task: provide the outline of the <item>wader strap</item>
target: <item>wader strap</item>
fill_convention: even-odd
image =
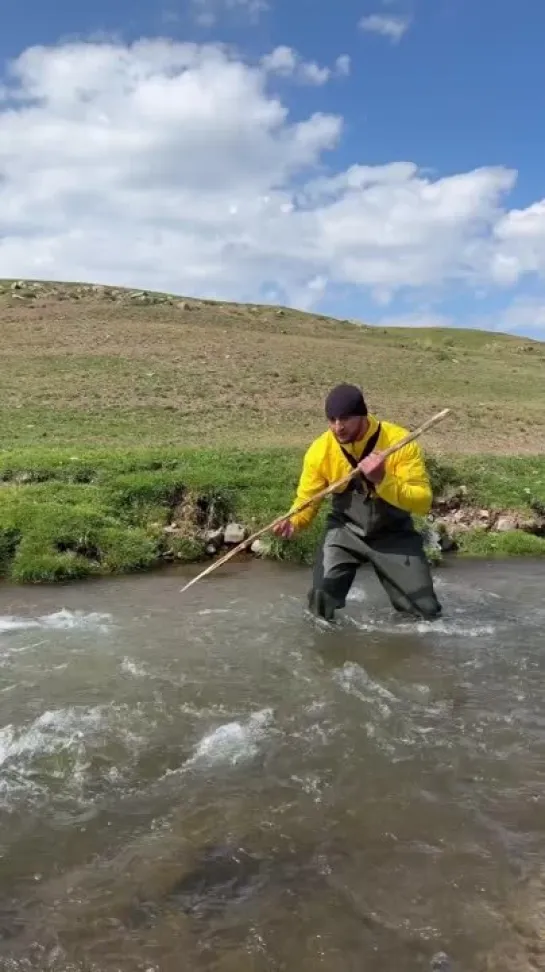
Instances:
[[[377,428],[366,444],[359,459],[355,458],[350,454],[339,444],[344,455],[354,470],[361,460],[365,458],[374,450],[381,432],[381,424],[379,423]],[[372,492],[374,488],[372,483],[361,473],[361,477],[366,483],[369,492]],[[352,488],[361,490],[361,484],[352,481]]]

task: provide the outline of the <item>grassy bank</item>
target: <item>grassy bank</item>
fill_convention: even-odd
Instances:
[[[14,447],[45,445],[54,448],[136,448],[140,446],[241,448],[301,447],[323,428],[323,398],[327,388],[341,380],[355,381],[364,387],[371,408],[383,417],[413,428],[443,407],[451,407],[452,416],[426,434],[424,445],[438,454],[446,447],[455,454],[527,454],[538,452],[545,437],[543,394],[545,343],[495,332],[441,328],[382,328],[278,307],[241,305],[108,288],[55,283],[14,285],[0,280],[0,322],[2,345],[0,360],[0,416],[4,444]]]
[[[533,499],[545,502],[545,460],[534,456],[544,439],[543,378],[545,343],[495,332],[438,328],[385,328],[277,307],[244,305],[84,284],[0,280],[0,414],[4,442],[11,450],[0,455],[0,572],[18,582],[36,582],[146,569],[169,560],[190,561],[204,557],[206,531],[234,518],[252,530],[290,507],[305,446],[324,428],[323,397],[330,385],[347,379],[363,386],[372,412],[412,428],[446,405],[452,414],[423,437],[437,494],[448,485],[467,485],[466,504],[491,509],[529,511]],[[460,555],[543,554],[545,540],[518,529],[500,533],[471,528],[458,537]],[[291,544],[271,543],[271,555],[306,563],[311,559],[322,517]]]
[[[234,518],[253,531],[290,507],[300,468],[302,448],[255,450],[111,450],[83,451],[28,448],[0,454],[0,568],[3,576],[20,583],[47,582],[143,570],[174,560],[180,562],[205,559],[206,533]],[[450,461],[430,456],[428,460],[436,494],[463,483],[467,488],[466,502],[476,507],[527,510],[536,499],[545,503],[545,457],[493,458],[455,457]],[[516,531],[494,534],[473,530],[461,535],[459,555],[545,555],[545,539]],[[290,543],[272,542],[270,556],[310,564],[324,511],[312,527]],[[177,527],[165,532],[165,527],[174,522]]]

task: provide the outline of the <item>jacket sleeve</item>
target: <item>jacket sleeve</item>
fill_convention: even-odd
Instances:
[[[430,511],[432,500],[432,489],[426,469],[421,448],[417,443],[411,442],[403,447],[386,460],[386,474],[382,482],[376,486],[376,495],[392,505],[412,514],[425,515]]]
[[[320,468],[321,464],[312,446],[306,452],[304,459],[295,499],[290,510],[292,510],[318,493],[327,486],[328,482]],[[291,521],[296,531],[308,527],[317,514],[322,501],[309,506],[300,513],[292,517]]]

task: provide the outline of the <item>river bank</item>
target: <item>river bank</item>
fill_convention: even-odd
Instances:
[[[226,544],[237,542],[290,507],[304,454],[301,449],[223,450],[117,449],[87,451],[25,448],[0,454],[0,569],[3,577],[17,583],[38,583],[147,570],[164,563],[206,561]],[[435,497],[431,518],[418,524],[427,534],[430,558],[437,562],[446,554],[460,557],[545,556],[545,457],[427,457]],[[303,564],[311,563],[326,504],[311,527],[287,544],[267,536],[257,551],[261,556]]]

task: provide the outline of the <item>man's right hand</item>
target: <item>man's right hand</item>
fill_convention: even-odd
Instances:
[[[286,518],[278,523],[273,529],[272,531],[275,535],[284,539],[289,539],[293,536],[294,530],[293,524],[289,518]]]

